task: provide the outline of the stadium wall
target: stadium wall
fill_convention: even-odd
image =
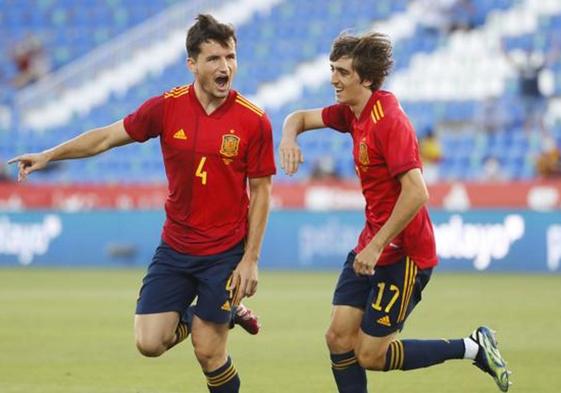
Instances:
[[[129,211],[110,210],[72,213],[51,210],[27,212],[0,213],[0,266],[30,265],[39,267],[60,266],[106,267],[147,266],[158,243],[164,216],[161,210]],[[474,210],[458,213],[436,210],[432,211],[439,256],[441,260],[440,270],[458,271],[545,272],[561,272],[561,211],[545,213],[526,210],[498,210]],[[344,261],[347,253],[353,246],[363,224],[363,215],[360,211],[314,212],[303,210],[281,210],[272,212],[263,249],[261,267],[269,269],[337,269]]]

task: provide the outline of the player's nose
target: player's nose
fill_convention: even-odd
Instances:
[[[219,71],[222,71],[227,72],[229,67],[228,68],[228,63],[226,59],[227,58],[221,58],[219,61],[218,67]]]

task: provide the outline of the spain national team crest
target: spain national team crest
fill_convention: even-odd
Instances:
[[[240,139],[237,135],[227,134],[222,136],[222,143],[220,153],[224,156],[230,158],[236,156],[238,153]]]
[[[359,161],[362,166],[367,166],[369,163],[368,148],[364,138],[360,143],[359,146]]]
[[[230,130],[231,134],[226,134],[222,136],[222,142],[221,146],[220,153],[223,157],[227,157],[224,160],[225,163],[228,164],[232,161],[232,158],[238,155],[239,146],[240,138],[236,135],[233,134],[234,130]]]

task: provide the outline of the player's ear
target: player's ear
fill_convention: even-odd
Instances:
[[[188,68],[191,73],[195,74],[196,64],[196,59],[191,58],[193,57],[188,57],[186,61],[187,68]]]
[[[361,81],[361,85],[369,89],[371,89],[371,87],[373,84],[373,82],[369,80],[365,80],[367,79]]]

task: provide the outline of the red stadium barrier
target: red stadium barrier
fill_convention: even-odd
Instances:
[[[0,210],[13,211],[31,209],[57,209],[68,211],[99,209],[162,209],[167,192],[166,186],[161,184],[145,185],[49,185],[2,183],[0,187]],[[481,183],[446,183],[436,184],[429,187],[431,206],[453,210],[464,210],[470,208],[516,208],[542,210],[561,208],[561,181],[551,181],[538,180],[525,182]],[[345,210],[362,209],[364,205],[358,184],[354,182],[309,182],[305,183],[276,183],[273,188],[273,207],[279,209]]]

